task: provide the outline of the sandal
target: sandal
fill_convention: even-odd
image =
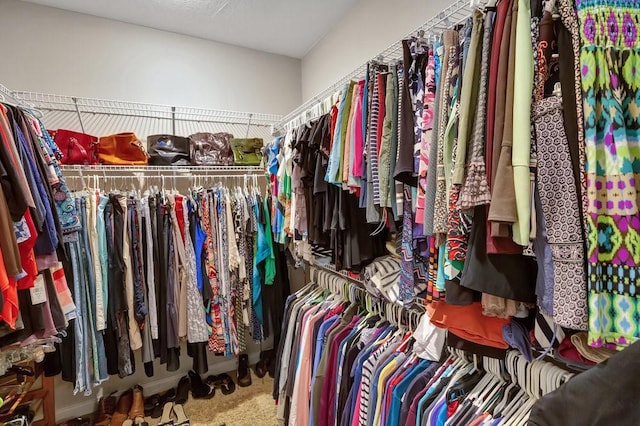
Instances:
[[[174,424],[173,420],[171,416],[171,415],[173,411],[174,403],[172,402],[168,402],[164,405],[162,414],[161,419],[158,424],[158,426],[173,426]]]
[[[236,385],[232,378],[228,374],[224,373],[222,374],[209,376],[206,381],[208,385],[213,386],[220,389],[224,395],[229,395],[236,391]]]
[[[134,419],[128,419],[123,422],[122,426],[132,426],[136,425],[145,426],[149,426],[149,425],[143,417],[139,416]]]
[[[190,421],[186,416],[183,405],[179,404],[175,404],[173,407],[173,411],[176,417],[176,421],[172,424],[175,426],[179,426],[190,425]]]
[[[199,375],[193,371],[189,371],[189,376],[191,383],[191,392],[194,399],[210,399],[214,397],[216,388],[215,387],[203,382]]]

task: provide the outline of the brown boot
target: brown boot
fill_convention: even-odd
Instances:
[[[133,401],[129,413],[129,418],[132,419],[134,424],[138,424],[137,420],[144,420],[145,413],[144,412],[144,403],[143,388],[137,384],[133,389]]]
[[[98,403],[98,410],[96,414],[95,419],[94,426],[110,426],[112,418],[115,412],[116,408],[116,404],[117,400],[115,396],[111,395],[109,396],[101,398]]]
[[[129,417],[129,413],[132,407],[133,397],[133,391],[130,389],[126,391],[119,397],[116,410],[111,420],[111,426],[121,426]]]

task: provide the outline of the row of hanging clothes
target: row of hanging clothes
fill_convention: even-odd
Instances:
[[[565,340],[582,342],[607,357],[633,343],[639,335],[636,277],[640,253],[633,241],[637,232],[636,149],[640,119],[636,106],[639,89],[634,69],[635,51],[640,45],[637,29],[640,11],[636,2],[548,0],[498,0],[477,7],[469,18],[429,39],[419,35],[402,41],[403,58],[394,62],[370,61],[363,79],[347,82],[339,93],[324,101],[327,113],[275,139],[266,152],[277,211],[281,211],[282,225],[273,230],[302,263],[323,250],[337,268],[359,272],[380,255],[400,255],[398,302],[408,306],[418,298],[446,304],[462,312],[481,311],[479,319],[536,316],[530,333],[548,336],[542,348],[551,354]],[[607,61],[610,46],[616,53],[616,66]]]
[[[192,187],[184,195],[175,189],[165,189],[165,178],[160,186],[146,185],[146,180],[129,176],[84,178],[76,175],[75,183],[86,189],[71,193],[81,224],[78,239],[70,243],[71,261],[65,271],[66,277],[73,277],[73,297],[76,302],[78,318],[60,345],[62,357],[76,361],[62,366],[62,378],[75,384],[74,393],[91,394],[92,388],[114,375],[124,377],[135,373],[136,358],[143,363],[146,376],[154,376],[153,362],[157,357],[169,372],[180,369],[180,355],[185,343],[195,371],[203,375],[208,369],[207,351],[222,356],[235,356],[247,351],[247,341],[262,342],[280,328],[281,308],[275,301],[288,295],[288,277],[276,263],[269,224],[268,198],[262,194],[255,178],[252,186],[245,177],[243,185],[233,186],[230,175],[228,185],[210,183],[226,177],[214,175],[208,179],[189,177]],[[140,184],[144,189],[123,190],[126,180]]]
[[[66,333],[77,316],[72,291],[67,284],[62,265],[70,260],[65,241],[77,237],[80,225],[76,209],[58,163],[60,152],[39,118],[42,114],[5,102],[3,97],[0,109],[0,346],[4,355],[0,357],[2,372],[6,371],[14,363],[32,360],[39,362],[43,360],[55,370],[60,368],[60,361],[55,352],[56,344]]]
[[[282,424],[301,425],[525,425],[536,400],[558,388],[574,375],[566,370],[544,361],[531,362],[515,351],[495,350],[478,350],[462,339],[448,339],[446,329],[433,326],[424,311],[416,308],[408,309],[376,299],[345,277],[323,270],[318,270],[310,285],[288,297],[273,392],[278,405],[278,419]]]

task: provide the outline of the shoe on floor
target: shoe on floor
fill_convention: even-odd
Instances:
[[[189,377],[191,384],[191,393],[194,399],[210,399],[214,397],[216,388],[202,381],[200,377],[197,373],[193,371],[189,371]]]
[[[238,367],[237,374],[237,382],[240,387],[246,387],[252,385],[251,375],[249,365],[249,359],[247,354],[241,354],[239,357]]]
[[[228,374],[224,373],[222,374],[209,376],[206,381],[207,384],[216,388],[219,388],[224,395],[228,395],[232,394],[235,390],[236,386],[232,378]]]
[[[176,395],[174,399],[175,403],[181,405],[186,403],[188,399],[189,392],[192,388],[191,379],[187,376],[183,376],[179,381],[177,385],[176,391]]]
[[[117,399],[114,395],[110,395],[105,397],[100,398],[98,405],[98,409],[95,417],[94,426],[110,426],[112,418],[116,410]]]
[[[145,425],[147,424],[144,418],[145,416],[143,388],[139,385],[134,386],[132,391],[133,393],[132,404],[129,413],[129,418],[132,422],[132,424],[139,425]]]
[[[129,411],[131,410],[133,399],[133,390],[129,389],[120,395],[118,399],[117,405],[111,421],[111,426],[122,426],[124,422],[128,419],[129,415]]]

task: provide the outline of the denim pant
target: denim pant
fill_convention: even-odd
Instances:
[[[65,237],[68,239],[67,246],[67,250],[70,255],[73,272],[73,290],[76,307],[76,317],[74,321],[75,344],[76,378],[75,386],[73,391],[74,395],[82,391],[86,396],[91,394],[88,352],[86,349],[87,338],[85,333],[88,329],[85,310],[86,302],[86,296],[81,274],[81,258],[79,236],[76,232],[76,235]]]
[[[86,322],[88,323],[87,338],[91,338],[93,360],[94,384],[98,385],[108,379],[103,334],[97,330],[96,315],[96,291],[95,272],[93,269],[93,261],[89,241],[89,235],[87,219],[87,207],[86,198],[76,199],[77,208],[80,213],[81,225],[81,237],[80,241],[82,266],[81,275],[84,280],[84,285],[85,291],[84,298],[88,297],[87,303],[83,305],[86,309]]]
[[[100,272],[102,277],[102,283],[103,301],[105,316],[105,326],[106,324],[106,318],[108,310],[109,288],[108,281],[108,252],[106,234],[106,227],[104,211],[109,199],[106,195],[100,195],[97,209],[96,228],[98,240],[99,259],[101,266]]]

